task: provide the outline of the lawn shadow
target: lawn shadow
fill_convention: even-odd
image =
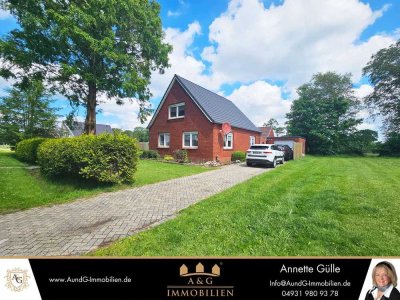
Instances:
[[[28,172],[39,181],[46,185],[50,185],[59,187],[61,191],[62,190],[67,190],[76,189],[89,191],[99,189],[103,189],[112,188],[116,186],[116,184],[108,183],[102,183],[97,181],[93,179],[87,179],[70,175],[63,175],[56,177],[47,177],[42,174],[39,169],[33,169]]]

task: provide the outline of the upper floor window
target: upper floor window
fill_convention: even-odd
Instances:
[[[225,135],[224,136],[224,149],[233,149],[233,133],[229,133]]]
[[[179,104],[170,105],[169,108],[169,119],[182,118],[185,116],[185,103],[177,103]]]

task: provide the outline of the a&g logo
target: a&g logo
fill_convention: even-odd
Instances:
[[[208,266],[207,271],[202,263],[199,262],[195,267],[193,273],[193,265],[190,269],[186,264],[182,264],[179,269],[179,277],[185,280],[178,285],[167,285],[167,297],[194,297],[192,298],[201,297],[213,298],[226,297],[234,297],[234,286],[224,284],[220,286],[221,280],[221,267],[215,263],[212,267]],[[215,284],[214,279],[217,281]]]
[[[16,268],[11,270],[7,270],[7,276],[5,276],[6,280],[6,287],[11,289],[12,291],[19,292],[28,287],[29,286],[28,281],[29,275],[28,277],[27,272],[29,271]]]

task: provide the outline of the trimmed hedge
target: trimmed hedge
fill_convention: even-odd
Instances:
[[[60,176],[65,175],[76,176],[88,179],[93,179],[99,182],[116,183],[130,183],[134,181],[134,174],[136,170],[138,158],[138,147],[135,139],[122,134],[106,134],[96,135],[84,135],[72,138],[64,138],[49,140],[41,144],[38,151],[38,160],[42,173],[47,176]]]
[[[28,139],[20,141],[16,146],[15,153],[18,160],[29,163],[34,164],[37,162],[37,151],[40,144],[41,144],[48,139],[45,138],[30,138],[32,139]]]
[[[141,159],[160,159],[161,157],[159,153],[157,152],[159,151],[153,150],[143,150],[143,151],[140,156]]]
[[[231,156],[231,161],[238,161],[236,160],[244,161],[246,157],[246,153],[242,151],[234,151]]]

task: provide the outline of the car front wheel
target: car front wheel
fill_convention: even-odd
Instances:
[[[276,163],[276,159],[275,157],[272,164],[272,168],[276,168],[277,162]]]

